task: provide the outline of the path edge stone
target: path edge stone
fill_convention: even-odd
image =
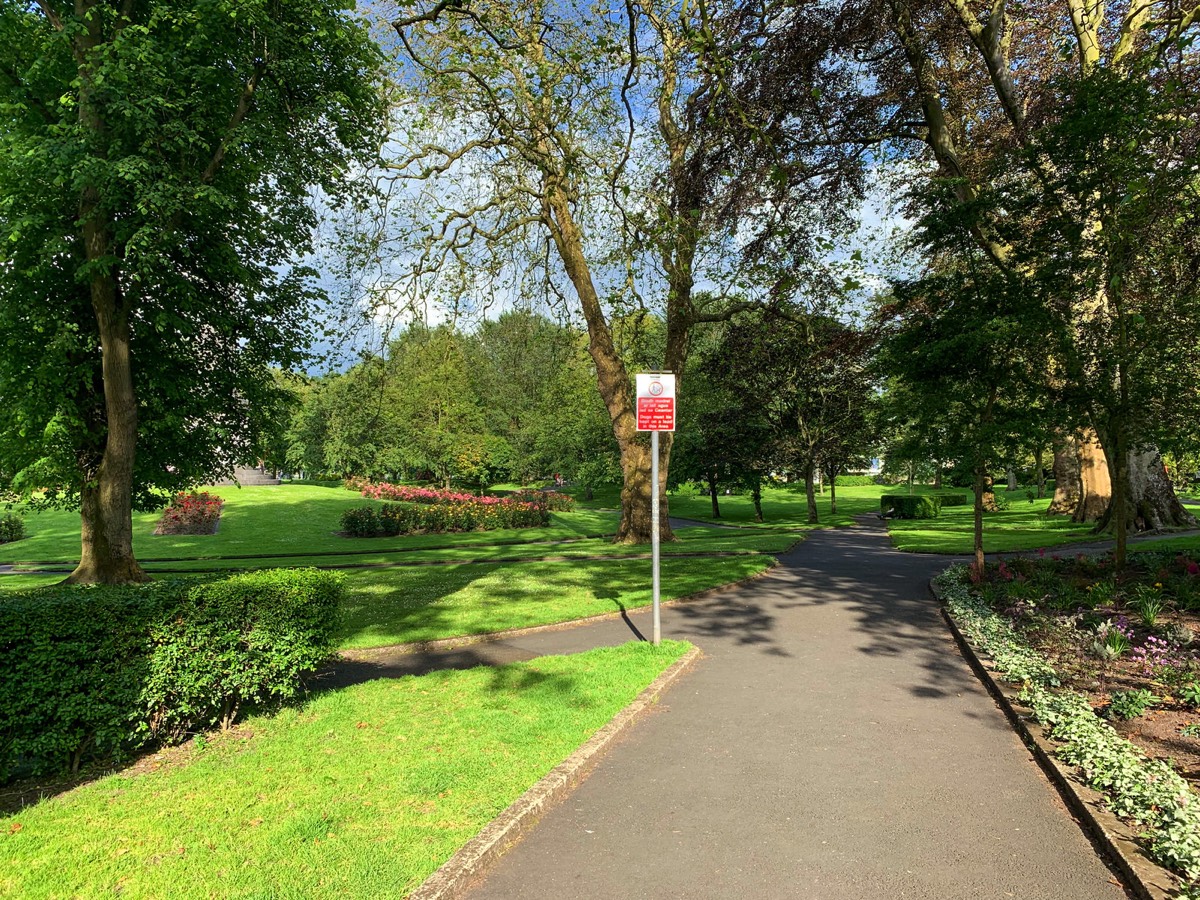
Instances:
[[[614,740],[632,726],[658,699],[701,655],[699,648],[693,647],[665,670],[632,701],[586,742],[519,797],[469,841],[408,896],[408,900],[451,900],[458,897],[533,826],[550,808],[565,799],[588,774]]]
[[[339,651],[338,656],[350,661],[371,662],[377,655],[409,654],[453,649],[483,643],[497,642],[529,635],[576,628],[650,610],[649,604],[633,610],[609,612],[566,621],[510,630],[383,646]],[[789,552],[805,540],[800,538],[774,557],[766,569],[743,578],[660,603],[663,608],[699,601],[768,576],[779,566],[778,556]]]
[[[1140,900],[1166,900],[1177,896],[1178,880],[1172,873],[1149,858],[1138,843],[1133,828],[1106,808],[1101,794],[1079,780],[1072,768],[1061,763],[1054,754],[1053,743],[1041,725],[1033,720],[1033,711],[1018,699],[1019,691],[996,670],[990,657],[972,644],[949,613],[938,590],[931,581],[930,589],[941,606],[941,612],[964,658],[1009,720],[1093,843],[1125,879],[1124,887]]]

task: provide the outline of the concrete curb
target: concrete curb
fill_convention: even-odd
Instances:
[[[398,655],[455,649],[476,644],[496,642],[530,635],[571,629],[610,620],[649,609],[648,605],[631,610],[610,612],[568,621],[517,629],[402,644],[342,651],[338,655],[344,660],[370,662],[378,655]],[[736,587],[747,584],[767,576],[779,566],[777,556],[765,570],[740,579],[660,603],[663,608],[699,601]],[[787,553],[804,541],[802,537],[780,553]]]
[[[1140,900],[1166,900],[1175,896],[1179,880],[1166,869],[1149,859],[1137,841],[1137,835],[1133,828],[1106,808],[1101,794],[1079,780],[1073,768],[1060,763],[1054,753],[1054,742],[1033,718],[1033,712],[1018,699],[1019,691],[995,669],[990,658],[975,648],[943,605],[942,613],[964,657],[1005,714],[1092,841],[1109,863],[1125,880],[1124,887]],[[941,604],[942,599],[931,583],[931,591]]]
[[[577,750],[524,793],[409,895],[409,900],[448,900],[461,896],[467,887],[508,850],[550,808],[565,798],[589,773],[607,747],[636,721],[658,698],[700,655],[699,649],[693,648],[669,667],[628,705]]]

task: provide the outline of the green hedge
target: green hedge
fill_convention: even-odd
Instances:
[[[19,516],[15,514],[7,514],[0,517],[0,544],[21,540],[25,537],[25,527],[23,519]]]
[[[940,501],[940,507],[973,506],[973,495],[968,493],[950,492],[941,492],[936,494]]]
[[[886,513],[891,509],[895,518],[906,519],[922,519],[937,518],[942,504],[941,497],[937,495],[907,495],[883,494],[880,499],[880,511]]]
[[[302,676],[318,667],[331,653],[342,587],[339,575],[313,570],[277,570],[241,574],[222,580],[171,580],[136,586],[60,586],[4,593],[0,604],[0,777],[17,769],[39,772],[78,766],[88,758],[108,759],[155,741],[170,741],[220,722],[228,723],[241,707],[291,699],[303,690]]]
[[[834,480],[835,486],[840,487],[848,487],[873,486],[879,483],[874,476],[866,475],[837,475]]]
[[[415,533],[452,533],[481,530],[542,527],[548,525],[550,520],[549,508],[545,505],[515,502],[486,504],[465,502],[431,504],[409,503],[386,503],[381,506],[365,506],[348,509],[341,514],[341,528],[344,533],[357,537],[392,536]]]

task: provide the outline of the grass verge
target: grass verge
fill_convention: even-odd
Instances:
[[[986,552],[1011,552],[1053,547],[1093,539],[1092,526],[1075,524],[1066,516],[1046,516],[1050,500],[1029,501],[1012,499],[1008,509],[984,515],[984,547]],[[903,551],[948,554],[965,554],[973,552],[973,511],[970,506],[960,507],[944,507],[936,520],[889,520],[888,527],[894,546]]]
[[[371,682],[318,697],[303,708],[251,720],[236,732],[217,736],[189,762],[143,775],[109,777],[0,820],[0,894],[22,898],[83,897],[372,898],[407,894],[516,797],[566,757],[687,650],[687,644],[666,641],[658,648],[639,643],[507,666]]]

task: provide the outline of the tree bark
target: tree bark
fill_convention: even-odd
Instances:
[[[1073,515],[1079,505],[1082,494],[1082,484],[1076,438],[1070,434],[1063,434],[1056,442],[1054,448],[1053,474],[1055,482],[1055,492],[1047,514]]]
[[[755,479],[751,491],[752,502],[755,510],[755,523],[762,523],[764,520],[761,503],[761,479]]]
[[[1036,476],[1037,494],[1038,499],[1044,498],[1045,494],[1045,476],[1043,463],[1044,459],[1044,448],[1040,446],[1036,449],[1034,456],[1034,460]]]
[[[815,492],[815,487],[816,467],[811,460],[804,465],[804,474],[806,494],[807,512],[807,524],[817,524],[819,520]]]
[[[973,508],[973,550],[974,554],[973,569],[978,578],[983,578],[985,562],[983,547],[983,526],[984,496],[987,485],[985,480],[984,467],[976,464],[975,471],[974,497]]]
[[[942,489],[943,470],[941,465],[937,464],[935,467],[935,474],[933,484],[933,489],[938,490]]]
[[[713,518],[721,518],[718,499],[718,474],[715,468],[709,470],[706,474],[707,483],[709,487]]]
[[[1072,520],[1078,523],[1099,522],[1105,515],[1112,500],[1112,479],[1106,457],[1094,431],[1090,429],[1077,435],[1075,442],[1076,454],[1080,476],[1080,492]]]
[[[836,486],[836,475],[830,475],[829,480],[831,508],[831,515],[836,515],[837,511]]]
[[[1007,480],[1007,490],[1011,491],[1015,491],[1019,488],[1019,484],[1015,468],[1013,465],[1009,465],[1006,472]]]

